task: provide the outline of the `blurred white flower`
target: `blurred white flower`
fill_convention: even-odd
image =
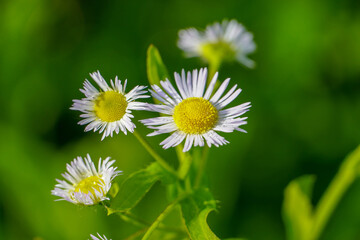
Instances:
[[[97,232],[98,237],[95,236],[91,234],[90,235],[92,239],[93,240],[108,240],[106,236],[104,235],[102,236],[98,233]],[[109,240],[111,240],[110,238]]]
[[[228,21],[224,20],[221,24],[217,22],[212,25],[208,25],[204,32],[199,31],[194,28],[191,28],[179,31],[179,36],[178,45],[185,53],[189,57],[201,57],[211,64],[219,65],[224,61],[230,62],[236,60],[247,67],[252,68],[255,66],[255,62],[247,57],[256,50],[256,45],[253,40],[253,34],[247,31],[243,25],[234,20]]]
[[[52,194],[61,198],[57,200],[65,200],[75,204],[88,205],[93,205],[105,200],[109,200],[106,196],[111,187],[112,180],[122,172],[120,171],[116,171],[117,167],[112,166],[115,160],[110,160],[109,156],[105,160],[99,159],[98,168],[97,170],[88,153],[86,158],[79,157],[75,158],[71,163],[66,165],[67,172],[61,175],[68,181],[56,179],[58,183],[52,191]]]
[[[145,86],[137,86],[125,95],[125,90],[127,82],[126,79],[123,86],[120,80],[116,76],[114,81],[110,80],[111,88],[98,71],[91,74],[90,75],[102,90],[98,91],[88,80],[84,80],[83,89],[79,89],[86,96],[80,100],[73,100],[73,106],[69,109],[81,111],[83,113],[79,117],[85,118],[78,123],[81,125],[86,125],[85,131],[93,130],[94,132],[99,130],[99,134],[103,132],[102,140],[109,135],[112,136],[114,131],[118,134],[120,130],[127,135],[127,131],[133,132],[136,126],[131,120],[133,117],[130,110],[143,110],[144,103],[133,101],[137,99],[150,97],[147,95],[143,95],[146,93]]]
[[[241,89],[237,89],[237,85],[234,86],[222,97],[230,81],[228,77],[213,95],[213,91],[217,80],[218,72],[214,76],[205,92],[205,88],[207,79],[207,68],[199,70],[194,69],[192,73],[183,71],[181,76],[177,73],[174,74],[177,87],[180,93],[175,89],[168,79],[160,82],[163,89],[156,85],[152,85],[153,90],[149,90],[154,97],[164,104],[148,104],[148,110],[161,113],[168,116],[139,120],[149,128],[156,130],[147,136],[152,136],[167,133],[173,133],[161,143],[165,149],[176,146],[185,140],[183,151],[185,152],[191,149],[192,146],[204,146],[204,139],[209,147],[212,145],[219,146],[229,142],[224,138],[216,133],[216,131],[227,132],[232,132],[235,130],[245,132],[240,126],[246,124],[247,117],[239,117],[248,111],[251,106],[249,102],[231,108],[223,109],[240,94]]]

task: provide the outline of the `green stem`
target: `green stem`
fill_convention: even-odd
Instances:
[[[180,144],[175,147],[177,156],[179,161],[179,163],[184,162],[185,158],[185,155],[183,151],[182,152],[183,148],[183,144]]]
[[[214,61],[209,63],[209,68],[208,77],[207,84],[209,84],[213,77],[215,73],[219,70],[221,63],[220,61]]]
[[[121,217],[120,218],[126,222],[127,222],[135,226],[142,227],[140,228],[146,227],[149,225],[144,222],[145,221],[140,220],[132,215],[124,212],[117,212],[117,215]]]
[[[347,157],[341,166],[339,171],[320,200],[315,211],[314,216],[314,222],[311,236],[311,240],[317,240],[321,234],[325,227],[330,217],[333,212],[346,191],[356,178],[359,174],[360,158],[360,146]]]
[[[206,166],[208,153],[209,153],[209,148],[206,144],[203,148],[202,154],[200,158],[199,166],[198,171],[196,176],[194,185],[194,189],[196,189],[200,186]]]
[[[181,144],[177,146],[176,147],[176,151],[179,162],[178,174],[180,178],[181,179],[185,179],[190,169],[192,161],[192,157],[191,156],[188,152],[185,153],[181,150],[183,149],[183,145]]]
[[[198,169],[194,184],[194,189],[198,188],[201,184],[202,179],[204,174],[207,162],[207,157],[209,152],[209,148],[206,144],[203,148],[203,151],[198,163]],[[209,72],[207,82],[208,85],[212,79],[214,75],[219,69],[221,65],[221,61],[213,61],[209,63]],[[215,91],[219,86],[219,81],[217,81],[215,87]]]
[[[150,238],[151,234],[159,227],[159,225],[164,219],[177,205],[177,204],[187,196],[187,194],[185,194],[180,196],[167,206],[165,209],[157,218],[152,224],[147,231],[143,237],[142,240],[146,240]]]
[[[148,228],[145,228],[141,229],[128,237],[125,239],[123,240],[131,240],[135,239],[144,233],[147,229]]]
[[[137,226],[141,228],[145,228],[148,229],[151,225],[150,223],[137,217],[132,214],[128,212],[116,212],[117,215],[123,220],[135,226]],[[158,229],[163,231],[184,234],[185,232],[183,229],[175,227],[172,227],[160,225],[159,227],[158,225]]]
[[[195,189],[199,187],[201,183],[206,166],[207,162],[207,157],[209,152],[209,148],[206,144],[203,148],[203,151],[198,163],[198,171],[195,179],[194,186]],[[207,81],[208,85],[212,79],[214,75],[219,69],[221,65],[221,61],[211,61],[213,62],[209,62],[209,72]],[[219,81],[217,81],[215,87],[215,91],[219,86]]]
[[[133,133],[133,134],[138,140],[142,145],[155,160],[166,170],[170,173],[177,177],[178,177],[178,175],[176,171],[157,153],[142,136],[135,130]]]

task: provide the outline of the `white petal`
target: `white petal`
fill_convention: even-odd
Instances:
[[[194,138],[194,135],[187,135],[186,137],[185,144],[183,150],[183,152],[186,152],[190,150],[193,144],[195,136]]]
[[[214,95],[210,100],[211,103],[216,103],[224,92],[230,81],[230,78],[227,78],[220,86],[219,88]]]
[[[213,77],[208,87],[208,88],[205,93],[204,98],[208,100],[210,97],[215,86],[217,80],[218,74],[218,72],[216,72]]]

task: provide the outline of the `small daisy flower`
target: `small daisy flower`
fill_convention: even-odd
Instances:
[[[248,32],[243,25],[234,20],[228,21],[224,20],[221,24],[217,22],[212,25],[207,26],[205,31],[201,32],[193,28],[182,30],[179,31],[179,38],[178,45],[185,53],[189,57],[201,57],[210,63],[220,65],[222,61],[230,62],[236,60],[242,64],[252,69],[255,65],[254,61],[250,60],[247,56],[255,51],[256,47],[254,42],[252,33]]]
[[[239,117],[249,110],[250,106],[250,102],[226,109],[223,109],[236,98],[240,93],[242,89],[237,89],[237,85],[234,86],[222,97],[230,81],[229,77],[222,83],[217,91],[213,95],[213,91],[218,77],[218,72],[214,75],[207,89],[205,90],[207,79],[207,68],[187,73],[183,70],[181,76],[177,73],[174,74],[177,87],[180,93],[175,89],[168,79],[160,82],[163,89],[156,85],[152,85],[151,95],[164,104],[148,104],[148,110],[161,113],[169,116],[164,116],[141,120],[141,122],[151,129],[155,129],[155,131],[147,135],[152,136],[167,133],[173,133],[159,144],[165,149],[176,146],[185,140],[183,151],[185,152],[191,149],[192,146],[204,146],[205,140],[209,147],[212,145],[218,146],[223,145],[229,142],[215,132],[231,132],[236,131],[247,132],[239,127],[246,124],[247,117]]]
[[[58,183],[52,191],[52,194],[61,198],[60,200],[65,200],[75,204],[89,205],[93,205],[105,200],[110,200],[106,196],[111,187],[112,180],[122,172],[120,171],[116,171],[117,167],[112,166],[115,160],[110,160],[110,156],[103,160],[100,157],[98,164],[98,170],[96,170],[95,166],[88,153],[86,158],[79,157],[75,158],[71,163],[66,165],[67,172],[61,175],[68,181],[56,179]]]
[[[125,95],[125,90],[127,82],[126,79],[123,86],[120,80],[116,76],[114,81],[110,79],[111,87],[110,87],[98,71],[91,74],[90,75],[102,90],[98,91],[88,80],[84,80],[83,89],[79,89],[86,96],[80,100],[73,100],[73,106],[69,109],[81,111],[83,113],[79,116],[84,119],[77,123],[81,125],[87,125],[84,131],[95,131],[99,130],[99,133],[104,133],[101,140],[110,135],[112,138],[114,130],[117,135],[121,129],[126,135],[128,131],[133,132],[136,126],[131,120],[132,117],[131,110],[144,110],[144,103],[134,101],[137,99],[150,97],[144,94],[146,93],[145,86],[137,86]]]
[[[104,235],[102,236],[98,233],[97,232],[98,237],[91,234],[90,235],[92,239],[93,240],[108,240],[106,236]]]

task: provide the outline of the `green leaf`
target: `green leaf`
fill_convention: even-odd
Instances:
[[[109,196],[110,194],[111,198],[115,198],[119,191],[119,185],[116,181],[114,184],[113,183],[109,191]]]
[[[210,212],[216,209],[216,201],[210,192],[207,188],[201,188],[192,195],[188,197],[180,202],[183,219],[187,228],[189,234],[192,240],[220,240],[211,230],[207,223],[207,217]]]
[[[151,188],[153,184],[162,178],[164,170],[160,167],[158,163],[153,163],[145,169],[140,170],[131,174],[128,178],[124,180],[120,187],[116,196],[111,203],[111,209],[108,209],[108,215],[117,211],[127,211],[133,208],[145,195]]]
[[[347,173],[351,175],[355,175],[359,176],[360,174],[360,144],[356,149],[349,154],[344,161],[341,167],[341,169],[348,169]]]
[[[320,199],[315,211],[314,212],[313,223],[312,240],[318,239],[325,228],[328,221],[335,209],[338,204],[347,190],[359,175],[360,173],[360,145],[355,150],[348,155],[342,163],[338,172],[331,182],[329,186],[323,195]]]
[[[283,218],[285,223],[287,234],[287,239],[292,240],[307,240],[310,238],[312,229],[313,221],[313,207],[311,203],[311,193],[314,185],[315,177],[311,175],[306,175],[292,181],[286,188],[284,193],[283,214]]]
[[[166,77],[167,79],[169,75],[158,50],[154,45],[150,45],[147,51],[147,73],[149,82],[151,85],[154,84],[158,85],[160,84],[160,80],[165,80]]]

